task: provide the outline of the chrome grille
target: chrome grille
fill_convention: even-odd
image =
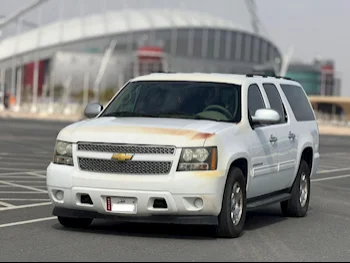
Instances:
[[[102,159],[83,158],[79,158],[79,165],[80,169],[84,171],[104,173],[129,174],[169,174],[171,168],[172,162],[168,161],[132,161],[120,162],[112,160]]]
[[[153,146],[133,145],[111,144],[104,144],[84,143],[79,143],[78,146],[78,151],[100,152],[109,153],[122,153],[145,154],[154,154],[173,155],[175,152],[175,147],[161,146]]]

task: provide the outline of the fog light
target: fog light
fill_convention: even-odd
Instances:
[[[56,192],[55,195],[55,196],[58,201],[62,201],[64,197],[64,195],[63,191],[60,191],[60,190]]]
[[[196,208],[201,209],[203,206],[203,200],[201,198],[197,198],[194,200],[194,204]]]

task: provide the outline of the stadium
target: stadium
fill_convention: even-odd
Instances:
[[[228,20],[223,19],[204,13],[179,9],[144,9],[142,10],[126,10],[86,16],[48,24],[21,34],[0,40],[0,65],[4,85],[11,94],[26,93],[30,97],[34,90],[39,97],[43,97],[49,94],[52,99],[57,97],[55,87],[60,86],[69,90],[68,98],[75,92],[81,91],[84,87],[89,89],[98,87],[101,91],[109,88],[115,91],[129,79],[136,76],[160,71],[183,72],[251,73],[255,67],[265,65],[274,65],[282,60],[281,53],[275,44],[264,36],[256,34],[250,29],[241,27]]]

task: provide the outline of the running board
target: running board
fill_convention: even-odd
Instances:
[[[268,206],[273,204],[278,203],[289,200],[290,199],[292,195],[289,193],[284,193],[280,194],[266,198],[255,201],[252,202],[247,204],[247,211],[251,211],[262,207]]]

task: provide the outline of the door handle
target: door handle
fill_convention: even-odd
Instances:
[[[277,141],[277,137],[276,137],[272,135],[271,134],[270,141],[272,143],[278,142]]]
[[[295,134],[290,131],[288,137],[290,140],[294,140],[295,138]]]

